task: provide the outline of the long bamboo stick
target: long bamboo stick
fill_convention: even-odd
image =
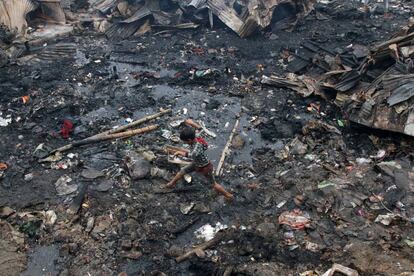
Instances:
[[[231,133],[230,134],[227,142],[223,150],[218,166],[215,173],[216,176],[220,176],[221,175],[222,167],[224,163],[226,157],[229,151],[229,147],[233,139],[235,133],[238,127],[240,119],[237,119]]]
[[[74,147],[81,146],[87,144],[106,140],[95,140],[99,138],[106,137],[108,135],[121,132],[127,129],[131,128],[162,116],[165,114],[169,113],[173,110],[169,109],[166,109],[154,114],[145,117],[132,122],[123,126],[119,127],[115,129],[108,130],[103,132],[75,142],[66,145],[51,151],[48,155],[53,154],[57,152],[63,152],[69,150]],[[115,138],[109,138],[112,139],[117,139]]]
[[[138,129],[131,130],[123,132],[104,135],[97,135],[86,138],[82,140],[76,141],[56,149],[52,151],[49,155],[58,152],[63,152],[73,148],[76,147],[88,144],[114,139],[131,137],[132,136],[145,133],[154,130],[158,128],[158,125],[151,125],[146,127]]]
[[[129,129],[136,126],[144,123],[162,116],[173,111],[170,109],[165,109],[167,110],[162,110],[161,112],[151,115],[145,117],[132,122],[123,126],[113,129],[112,129],[96,135],[104,135],[122,132],[127,129]]]

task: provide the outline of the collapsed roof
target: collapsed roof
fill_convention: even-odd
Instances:
[[[351,121],[373,128],[402,133],[414,137],[414,23],[412,22],[389,40],[383,42],[369,50],[360,45],[351,45],[348,52],[340,54],[313,43],[305,44],[303,49],[298,52],[287,68],[296,73],[307,69],[311,63],[326,72],[318,76],[304,75],[298,76],[293,73],[288,74],[287,77],[271,76],[263,76],[262,83],[280,87],[285,87],[296,91],[305,97],[315,94],[327,99],[334,99],[334,103],[341,108]]]
[[[124,38],[132,35],[134,29],[136,32],[145,22],[138,22],[145,18],[152,17],[155,26],[181,26],[185,23],[191,22],[195,24],[201,21],[209,21],[210,25],[213,25],[213,14],[241,37],[246,37],[252,35],[256,30],[265,28],[282,21],[286,28],[294,26],[299,19],[304,17],[313,10],[316,0],[273,0],[269,1],[261,0],[198,0],[186,1],[172,0],[162,4],[158,0],[146,1],[132,1],[93,0],[90,5],[96,10],[105,14],[110,13],[113,9],[117,9],[124,19],[113,25],[110,33],[110,37],[115,32],[124,34]],[[184,25],[188,27],[195,27],[195,25]],[[118,32],[116,28],[122,28]]]
[[[0,24],[5,26],[11,31],[19,35],[25,35],[28,27],[27,19],[29,13],[33,13],[35,19],[41,19],[49,23],[62,24],[66,23],[65,15],[60,3],[60,0],[4,0],[0,2]]]

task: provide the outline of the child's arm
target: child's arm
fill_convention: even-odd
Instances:
[[[183,148],[170,146],[166,146],[165,149],[165,150],[168,154],[175,155],[187,156],[189,152],[189,150]]]
[[[201,130],[202,128],[202,126],[195,122],[191,119],[187,119],[184,121],[184,125],[185,124],[194,128],[198,130]]]
[[[189,152],[187,151],[175,151],[177,152],[173,153],[173,156],[179,156],[179,155],[183,157],[187,157],[189,154]]]

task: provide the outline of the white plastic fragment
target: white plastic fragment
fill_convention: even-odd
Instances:
[[[362,165],[371,163],[371,160],[366,158],[357,158],[356,160],[357,164]]]
[[[191,183],[192,181],[192,176],[188,174],[186,174],[185,176],[184,174],[184,179],[187,183]]]
[[[284,200],[278,204],[277,207],[278,208],[280,208],[284,206],[287,202],[288,201]]]
[[[74,153],[70,153],[66,156],[70,159],[73,159],[76,155]]]
[[[387,226],[391,224],[393,220],[398,216],[392,213],[389,213],[385,215],[378,215],[376,219],[375,218],[375,222],[379,222],[384,225]]]
[[[4,118],[0,116],[0,127],[4,127],[9,125],[12,121],[12,119],[10,117]]]
[[[172,121],[168,124],[172,127],[175,128],[179,126],[180,126],[180,124],[184,121],[182,120],[176,120]]]
[[[343,266],[339,264],[334,264],[329,270],[325,272],[322,276],[332,276],[337,272],[344,274],[342,275],[351,276],[358,276],[359,274],[356,270]]]
[[[57,219],[57,215],[56,215],[55,211],[51,210],[47,210],[49,211],[46,211],[45,216],[45,224],[48,225],[54,225]]]
[[[33,173],[28,173],[30,174],[27,174],[24,176],[24,180],[27,181],[31,181],[34,177]]]
[[[198,229],[194,232],[195,236],[199,239],[206,241],[212,240],[214,237],[220,230],[226,229],[229,227],[226,225],[224,225],[219,222],[217,222],[214,227],[212,225],[208,224],[204,225]]]

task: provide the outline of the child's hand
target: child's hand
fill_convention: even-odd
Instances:
[[[181,156],[185,157],[187,155],[185,153],[178,151],[174,153],[173,156],[174,157]]]
[[[197,130],[201,130],[202,129],[201,125],[200,125],[191,119],[186,119],[184,122],[185,124],[194,128]]]

